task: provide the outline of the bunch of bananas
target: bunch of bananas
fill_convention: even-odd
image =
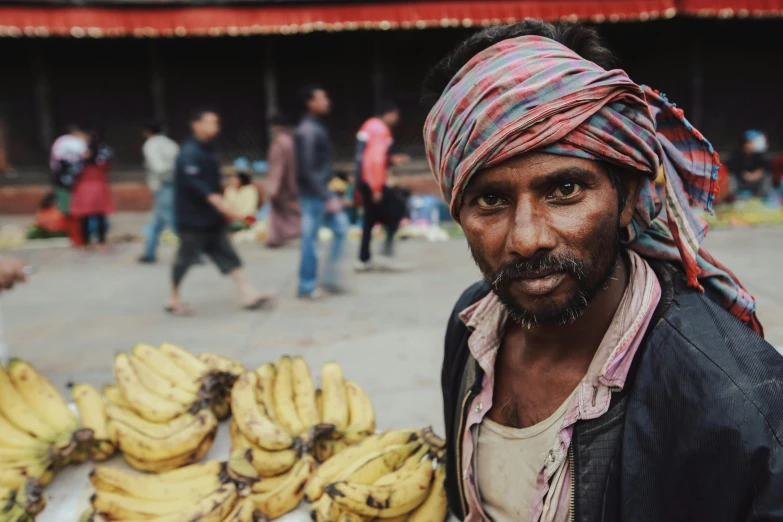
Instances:
[[[5,487],[0,487],[0,522],[31,522],[35,520],[35,516],[43,510],[46,504],[40,484],[35,478],[28,479],[18,490]]]
[[[422,431],[412,430],[395,430],[374,435],[357,444],[338,453],[324,463],[314,474],[305,489],[305,496],[312,503],[311,514],[315,522],[363,522],[378,519],[414,522],[443,522],[447,514],[447,504],[444,486],[445,470],[443,459],[445,448],[444,442],[433,434],[430,428]]]
[[[53,384],[28,363],[19,359],[12,359],[5,370],[0,366],[0,487],[6,495],[10,491],[20,491],[30,478],[36,479],[38,484],[45,485],[52,479],[57,469],[80,458],[77,450],[93,437],[90,431],[81,429],[79,419]]]
[[[97,492],[91,498],[92,509],[82,516],[81,522],[92,522],[96,515],[105,520],[151,520],[163,522],[260,522],[262,515],[256,508],[249,494],[249,486],[259,478],[257,474],[245,459],[232,459],[227,462],[209,461],[154,475],[133,475],[102,466],[96,467],[89,477]]]
[[[361,440],[375,431],[375,414],[369,398],[356,383],[344,380],[341,368],[335,363],[327,363],[321,370],[321,389],[317,390],[308,366],[301,357],[291,358],[284,355],[274,364],[268,363],[261,366],[254,372],[247,372],[236,381],[231,396],[232,417],[229,428],[233,450],[242,452],[261,477],[260,481],[253,485],[251,498],[258,509],[271,520],[296,508],[304,496],[304,487],[317,465],[313,452],[323,460],[341,447]]]
[[[234,361],[212,354],[204,354],[198,357],[175,345],[164,343],[157,349],[147,344],[138,344],[128,353],[123,352],[116,355],[114,361],[115,385],[106,386],[103,391],[108,403],[104,410],[105,425],[101,425],[100,408],[105,405],[95,397],[82,411],[83,418],[90,419],[90,427],[96,432],[92,455],[100,458],[111,454],[110,446],[116,446],[130,465],[137,470],[155,472],[168,471],[199,461],[211,447],[217,432],[218,419],[229,417],[230,409],[227,398],[237,375],[244,372],[244,367]],[[87,388],[79,386],[78,390],[83,391]]]

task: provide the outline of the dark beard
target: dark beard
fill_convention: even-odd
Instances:
[[[532,328],[549,325],[566,325],[574,322],[583,315],[591,302],[607,289],[618,263],[621,250],[619,234],[592,243],[593,247],[589,250],[586,262],[570,254],[547,253],[528,259],[522,258],[504,263],[494,270],[478,257],[471,246],[471,252],[484,277],[507,310],[511,319],[518,324],[526,328]],[[511,284],[516,280],[539,273],[552,273],[568,273],[576,282],[576,288],[569,297],[565,305],[553,305],[534,311],[526,309],[515,299],[510,290]]]

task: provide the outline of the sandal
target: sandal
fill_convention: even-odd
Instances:
[[[194,314],[194,310],[184,303],[180,303],[175,305],[168,304],[164,305],[164,310],[168,313],[177,316],[189,316]]]
[[[262,307],[266,304],[271,302],[274,297],[270,295],[264,294],[259,296],[253,301],[243,305],[243,309],[248,310],[256,310]]]

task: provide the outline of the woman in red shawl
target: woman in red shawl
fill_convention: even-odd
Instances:
[[[106,240],[107,222],[107,215],[112,214],[114,210],[109,181],[109,171],[113,158],[113,150],[105,144],[100,133],[95,132],[90,136],[89,153],[72,192],[70,214],[80,219],[84,243],[87,247],[90,243],[91,232],[90,221],[92,217],[97,223],[98,244],[105,245]]]
[[[292,131],[285,117],[278,115],[271,118],[272,141],[268,157],[269,165],[267,187],[269,196],[270,210],[267,246],[272,247],[278,247],[283,245],[285,241],[299,237],[301,228],[296,175],[294,144]]]

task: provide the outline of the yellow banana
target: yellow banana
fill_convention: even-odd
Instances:
[[[131,353],[145,364],[152,371],[178,389],[186,391],[195,396],[199,389],[199,385],[194,381],[192,377],[164,354],[157,349],[149,345],[143,344],[137,344],[132,348]]]
[[[32,459],[28,461],[0,465],[0,486],[18,490],[24,485],[29,478],[37,478],[42,485],[46,485],[51,480],[53,471],[52,463],[50,459]]]
[[[395,517],[412,511],[421,505],[427,498],[433,477],[432,460],[426,460],[418,464],[415,470],[403,480],[395,484],[378,486],[361,484],[349,482],[336,482],[327,486],[325,491],[333,500],[337,504],[343,508],[365,516],[385,518]]]
[[[255,392],[257,379],[255,372],[247,372],[236,381],[231,394],[231,406],[233,413],[233,417],[242,433],[254,444],[264,449],[273,451],[291,448],[293,444],[293,439],[289,433],[266,416],[257,404]]]
[[[320,439],[315,441],[314,453],[318,462],[322,463],[349,446],[349,443],[342,440],[330,440]]]
[[[125,424],[112,420],[108,424],[108,429],[113,441],[117,439],[119,449],[125,453],[129,453],[135,457],[146,460],[160,460],[191,452],[197,449],[201,441],[205,439],[209,433],[215,433],[217,429],[217,420],[210,410],[203,410],[196,417],[193,423],[167,438],[157,438],[151,437]]]
[[[90,480],[96,490],[123,494],[134,498],[159,501],[183,498],[198,498],[208,494],[218,489],[222,483],[221,478],[217,473],[202,475],[187,481],[176,483],[169,483],[159,480],[156,476],[142,475],[132,475],[109,467],[98,466],[90,474]]]
[[[256,510],[255,506],[251,499],[247,498],[242,498],[236,505],[233,511],[225,518],[223,522],[259,522],[262,518],[262,514]]]
[[[275,366],[269,362],[256,369],[257,383],[257,389],[256,391],[257,401],[262,410],[271,420],[276,421],[280,420],[276,416],[274,410],[274,393],[275,371]]]
[[[106,405],[99,391],[88,384],[80,383],[71,386],[71,393],[80,415],[83,426],[93,431],[93,444],[89,451],[92,458],[99,461],[108,459],[114,452],[115,448],[109,437],[107,428]]]
[[[304,359],[300,357],[294,357],[291,362],[291,372],[293,383],[293,393],[296,410],[299,419],[302,423],[305,430],[311,428],[320,423],[320,416],[317,403],[314,383],[309,369]]]
[[[56,387],[30,364],[20,359],[12,359],[8,364],[7,368],[8,376],[23,399],[38,416],[54,428],[59,433],[72,433],[79,429],[79,419],[70,409],[68,405]]]
[[[49,452],[47,449],[11,448],[0,447],[0,463],[6,467],[14,464],[21,463],[49,458]]]
[[[335,426],[337,430],[342,430],[347,427],[349,419],[349,414],[347,398],[344,380],[342,370],[338,364],[334,362],[329,362],[323,366],[321,374],[321,383],[323,406],[323,422],[327,424],[331,424]]]
[[[181,512],[206,495],[201,493],[191,496],[166,500],[152,500],[135,498],[127,495],[98,490],[91,498],[92,504],[98,514],[111,520],[138,519],[149,519],[165,515]],[[208,495],[221,487],[218,486],[205,494]]]
[[[16,504],[24,508],[27,513],[34,516],[39,514],[45,508],[47,503],[43,493],[43,489],[38,480],[32,478],[27,480],[25,484],[15,493],[13,500]],[[0,514],[3,508],[0,505]]]
[[[13,424],[0,413],[0,447],[17,448],[23,449],[26,448],[33,448],[44,449],[48,447],[48,443],[35,437],[27,432],[20,429]]]
[[[349,408],[349,424],[346,429],[340,432],[343,439],[350,443],[354,443],[374,433],[376,426],[375,412],[372,403],[367,395],[364,391],[356,382],[350,381],[345,381],[345,387]]]
[[[292,472],[292,469],[286,472],[276,476],[266,477],[262,476],[260,480],[252,485],[252,493],[267,493],[278,488],[282,483],[286,481]]]
[[[23,507],[19,506],[18,504],[14,504],[6,514],[0,514],[0,519],[3,522],[32,522],[34,519],[30,514],[25,511]]]
[[[365,522],[369,520],[368,518],[355,513],[351,512],[347,510],[342,510],[337,518],[335,522]]]
[[[301,420],[298,416],[293,393],[292,367],[290,357],[284,356],[279,359],[275,366],[274,397],[275,415],[278,420],[292,435],[297,435],[303,432],[305,428]]]
[[[238,499],[237,488],[233,484],[229,483],[214,492],[210,495],[205,497],[196,503],[191,502],[190,506],[178,513],[162,516],[153,519],[149,522],[222,522],[233,509]]]
[[[122,408],[130,410],[132,409],[130,402],[125,397],[117,385],[105,385],[102,390],[103,395],[109,404]]]
[[[255,445],[249,441],[239,429],[232,418],[229,422],[229,433],[233,450],[249,450],[250,462],[262,477],[274,477],[291,469],[296,462],[298,458],[297,452],[291,449],[276,451],[267,451]]]
[[[13,385],[11,380],[5,370],[0,366],[0,413],[9,421],[22,431],[30,434],[39,439],[50,442],[58,438],[59,433],[56,429],[42,419],[25,401],[22,396]]]
[[[146,420],[130,410],[120,408],[110,404],[106,409],[106,414],[107,418],[130,426],[140,432],[152,438],[167,438],[175,434],[191,424],[195,421],[196,416],[187,412],[165,423],[153,423]]]
[[[407,522],[409,518],[409,514],[405,514],[394,517],[386,518],[382,518],[371,519],[375,521],[392,522]],[[444,522],[441,520],[439,521],[432,521],[435,522]]]
[[[235,360],[212,353],[202,353],[197,357],[212,370],[225,373],[228,373],[238,377],[247,372],[246,368],[239,362]]]
[[[419,440],[418,430],[407,429],[405,430],[393,430],[373,435],[353,446],[349,447],[330,458],[320,466],[308,483],[305,491],[305,495],[309,502],[313,502],[322,496],[324,487],[331,482],[354,462],[372,453],[394,445],[405,444]]]
[[[209,373],[210,369],[206,364],[201,361],[197,357],[186,350],[176,345],[169,343],[162,343],[159,347],[160,352],[167,356],[170,359],[186,373],[188,374],[194,383]]]
[[[275,519],[295,509],[303,499],[304,487],[316,467],[316,463],[312,456],[306,454],[294,467],[287,479],[278,488],[267,493],[259,494],[252,494],[248,497],[252,500],[256,507],[260,511],[270,519]]]
[[[231,416],[230,401],[222,396],[217,396],[212,399],[209,404],[210,408],[220,421],[228,419]]]
[[[323,495],[318,501],[314,503],[311,509],[311,518],[316,522],[336,522],[337,518],[339,518],[340,511],[339,509],[328,495]]]
[[[396,469],[402,466],[408,457],[421,447],[421,443],[418,441],[410,443],[394,446],[370,454],[355,462],[348,468],[338,475],[337,480],[360,484],[374,484],[382,477],[391,473]]]
[[[316,389],[316,403],[318,411],[319,417],[322,421],[323,417],[323,396],[322,391],[319,387],[319,389]]]
[[[131,364],[128,354],[119,352],[114,361],[114,373],[117,384],[124,397],[131,398],[130,407],[140,415],[151,422],[166,422],[185,412],[187,408],[183,405],[156,395],[145,388],[139,379]]]
[[[409,515],[408,522],[443,522],[446,518],[448,511],[448,506],[444,482],[446,474],[445,469],[445,464],[440,462],[434,476],[432,488],[428,496],[424,502]]]
[[[88,508],[90,509],[85,510],[80,517],[78,522],[94,522],[96,514],[95,510],[92,508]]]
[[[197,399],[196,394],[179,387],[175,385],[154,371],[139,358],[132,354],[129,357],[131,365],[143,386],[148,390],[156,395],[185,406],[190,407]]]
[[[394,484],[402,480],[415,470],[417,466],[427,454],[429,450],[429,446],[425,445],[407,459],[401,467],[390,473],[381,477],[373,483],[376,485],[389,485]]]
[[[174,484],[191,481],[205,475],[219,475],[223,468],[223,463],[218,461],[207,461],[207,462],[189,465],[176,470],[160,473],[155,475],[155,479],[164,483]]]
[[[123,456],[130,466],[137,470],[141,471],[158,473],[175,470],[178,468],[196,463],[207,454],[213,443],[215,436],[215,432],[210,432],[204,440],[200,444],[197,449],[191,452],[161,460],[149,460],[136,457],[128,453],[123,453]]]

